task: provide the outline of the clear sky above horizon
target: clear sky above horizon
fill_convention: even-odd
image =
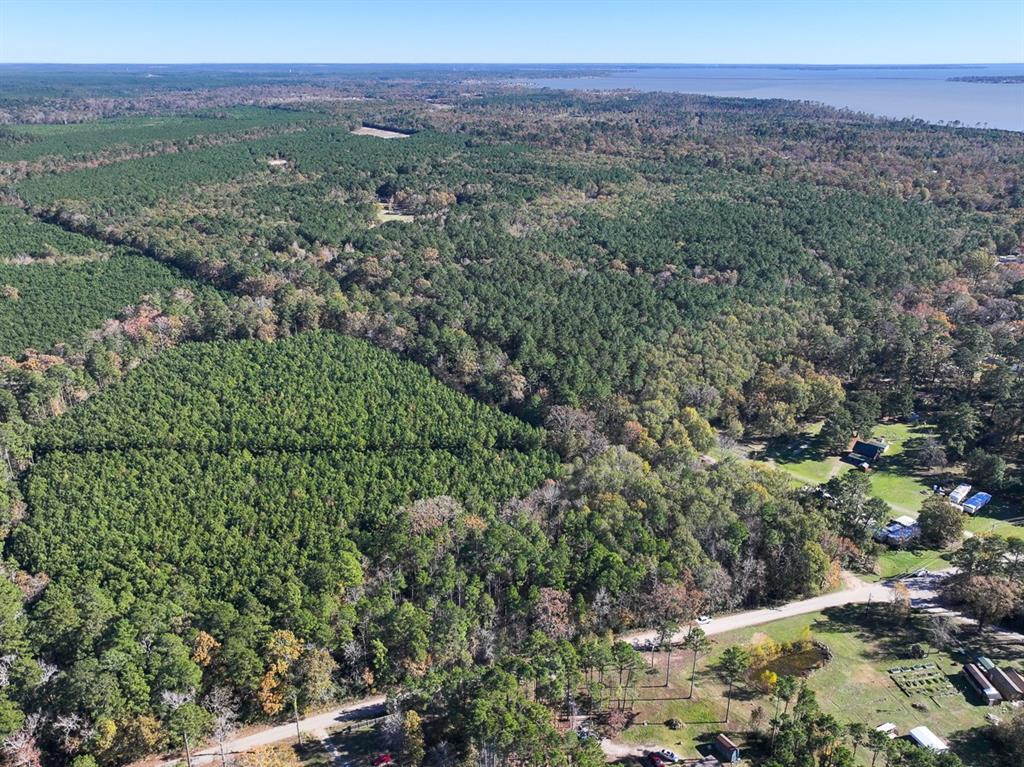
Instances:
[[[659,2],[608,0],[387,0],[148,0],[0,0],[0,61],[66,63],[216,63],[539,62],[896,64],[1024,62],[1024,0],[663,0]]]

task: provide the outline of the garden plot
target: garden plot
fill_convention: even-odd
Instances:
[[[957,695],[957,691],[936,663],[929,663],[910,666],[899,666],[890,668],[888,672],[893,682],[909,697],[923,695],[935,698]]]

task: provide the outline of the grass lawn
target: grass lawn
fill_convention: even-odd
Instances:
[[[982,509],[977,515],[966,517],[966,529],[976,534],[985,533],[994,533],[1007,537],[1013,537],[1024,538],[1024,508],[1010,500],[998,498]]]
[[[332,763],[336,765],[349,765],[353,767],[365,765],[369,765],[376,756],[388,750],[379,726],[369,726],[356,723],[352,725],[332,730],[327,746],[331,750]]]
[[[912,459],[914,448],[934,432],[932,426],[901,423],[882,423],[875,428],[873,437],[885,439],[890,446],[869,475],[872,494],[889,504],[895,513],[916,516],[925,500],[931,495],[933,483],[950,484],[951,477],[921,471]],[[808,425],[794,440],[772,440],[765,445],[751,445],[745,455],[756,462],[776,467],[788,473],[798,485],[818,485],[837,475],[855,468],[838,456],[826,454],[818,437],[822,423]],[[1024,509],[1018,501],[1001,497],[995,492],[996,498],[975,517],[967,518],[967,529],[976,532],[994,532],[1008,536],[1024,537]]]
[[[869,476],[873,494],[885,501],[899,514],[916,514],[931,491],[928,478],[916,470],[909,458],[908,449],[931,434],[931,427],[898,423],[882,423],[874,430],[874,437],[886,439],[890,447]],[[827,454],[819,439],[821,422],[806,427],[794,440],[774,440],[750,455],[753,459],[778,467],[790,475],[799,485],[819,485],[837,475],[855,468],[840,456]]]
[[[767,635],[781,643],[798,639],[807,628],[834,653],[831,663],[809,675],[807,684],[814,691],[823,710],[845,723],[859,720],[871,726],[892,721],[902,733],[922,723],[947,740],[968,765],[988,766],[997,763],[981,730],[987,723],[984,715],[993,712],[967,693],[959,671],[964,658],[935,650],[922,641],[925,618],[912,617],[900,622],[892,620],[888,604],[845,606],[714,637],[712,654],[699,661],[694,698],[688,700],[690,656],[684,652],[674,653],[669,687],[654,686],[642,689],[641,701],[636,704],[636,723],[617,739],[626,743],[674,748],[684,756],[695,756],[697,744],[706,744],[717,732],[724,731],[755,754],[761,739],[751,724],[751,713],[759,706],[766,712],[764,730],[775,706],[770,699],[739,686],[735,692],[729,726],[724,724],[726,686],[713,670],[721,654],[729,644],[747,644],[753,638]],[[891,667],[935,663],[956,692],[944,698],[903,694],[887,672]],[[972,633],[963,637],[973,650],[982,650],[998,661],[1021,657],[1024,648],[1004,646],[986,635],[979,637]],[[906,660],[906,649],[917,641],[930,652],[925,660]],[[661,672],[646,684],[659,685],[664,677],[664,654],[655,658]],[[674,716],[685,723],[680,730],[671,730],[663,723]],[[869,765],[870,753],[861,749],[858,758]]]
[[[872,495],[886,502],[895,515],[917,516],[923,503],[932,493],[932,486],[941,480],[948,485],[949,478],[920,471],[912,459],[914,448],[932,433],[932,426],[901,423],[881,423],[874,431],[873,437],[885,439],[889,446],[885,455],[868,475]],[[822,423],[815,423],[805,428],[795,439],[771,441],[765,445],[750,445],[749,456],[751,460],[779,468],[791,476],[795,485],[818,485],[854,467],[838,456],[826,454],[818,437]],[[1016,501],[1001,498],[997,498],[976,516],[966,518],[966,529],[976,534],[995,533],[1005,536],[1024,537],[1024,511]],[[939,569],[950,566],[941,551],[923,550],[919,551],[886,551],[879,559],[879,577],[883,578],[920,569]]]
[[[902,551],[898,550],[889,550],[883,553],[878,559],[878,567],[877,580],[885,579],[923,569],[932,570],[939,570],[951,567],[943,552],[927,549]],[[870,575],[864,578],[871,579]]]

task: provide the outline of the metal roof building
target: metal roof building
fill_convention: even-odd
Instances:
[[[1002,702],[1002,696],[991,684],[986,676],[973,664],[966,664],[963,669],[964,675],[972,686],[986,702],[989,706]]]
[[[1021,700],[1024,696],[1024,692],[1008,674],[999,668],[995,668],[987,672],[988,677],[992,684],[1001,695],[1004,700],[1011,701]]]
[[[962,504],[964,511],[971,514],[975,513],[991,501],[992,497],[989,493],[983,492],[978,492]]]
[[[918,726],[909,731],[908,735],[915,743],[923,748],[927,748],[939,752],[948,750],[948,746],[926,726]]]

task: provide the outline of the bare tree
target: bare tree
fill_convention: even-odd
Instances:
[[[597,417],[593,412],[577,409],[566,406],[554,406],[550,410],[545,421],[550,445],[568,459],[579,457],[590,458],[603,452],[608,447],[609,442],[600,429]]]
[[[69,715],[60,715],[55,718],[50,726],[55,733],[61,748],[65,753],[74,754],[82,744],[92,736],[92,729],[85,718],[79,714],[74,713]]]
[[[238,728],[239,714],[239,707],[230,690],[224,687],[215,687],[207,694],[205,701],[205,708],[213,715],[213,723],[212,734],[218,743],[221,756],[222,766],[227,764],[225,749],[225,742],[231,738]]]
[[[161,695],[161,702],[173,712],[182,706],[193,701],[194,697],[194,691],[168,691],[164,690]],[[187,731],[182,733],[186,757],[186,763],[191,767],[192,763],[191,752]]]
[[[59,667],[55,665],[42,660],[37,660],[37,664],[40,670],[40,683],[45,684],[52,680],[59,671]]]
[[[400,751],[404,740],[404,715],[400,707],[398,707],[386,716],[381,725],[381,733],[385,742],[389,748],[394,752]],[[389,708],[391,703],[389,700]]]
[[[942,649],[953,649],[958,643],[959,628],[956,622],[951,616],[945,615],[937,615],[932,617],[927,630],[930,643],[937,648]]]
[[[4,739],[2,744],[3,762],[11,767],[38,767],[41,763],[41,754],[37,744],[35,734],[41,721],[40,714],[32,714],[26,717],[21,728]]]
[[[10,654],[0,657],[0,688],[7,687],[10,682],[10,671],[17,659],[17,656],[13,654]]]

